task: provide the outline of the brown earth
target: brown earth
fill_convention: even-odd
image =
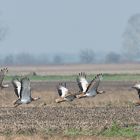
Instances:
[[[79,136],[72,138],[66,136],[62,136],[58,133],[70,128],[76,128],[82,130],[96,130],[99,132],[111,126],[112,122],[116,122],[123,127],[128,127],[126,126],[133,125],[139,129],[140,115],[140,107],[135,107],[133,103],[138,100],[138,96],[135,90],[132,90],[131,87],[134,83],[133,81],[103,81],[100,86],[100,89],[107,91],[105,94],[97,95],[96,97],[92,98],[75,99],[73,102],[64,102],[59,104],[55,103],[55,99],[59,97],[56,90],[56,86],[59,82],[47,82],[32,82],[32,97],[39,96],[42,98],[37,101],[27,105],[22,105],[16,108],[13,107],[13,103],[17,98],[14,93],[11,83],[9,88],[0,90],[0,133],[3,135],[16,134],[16,136],[4,137],[6,136],[0,136],[0,139],[6,140],[15,139],[19,140],[28,139],[32,139],[45,140],[43,139],[56,140],[60,139],[65,140],[74,140],[72,139],[81,140],[86,140],[95,139],[99,140],[110,139],[122,139],[126,138],[107,138],[92,136]],[[35,72],[40,75],[70,75],[80,73],[78,72],[83,71],[89,74],[100,73],[109,73],[113,74],[120,73],[129,73],[131,74],[136,73],[140,74],[140,64],[121,64],[117,65],[111,64],[106,65],[102,64],[94,64],[92,65],[62,65],[58,66],[54,65],[30,67],[8,67],[9,71],[8,75],[20,75],[31,74]],[[67,82],[67,86],[71,92],[77,92],[78,88],[75,82]],[[41,132],[48,134],[52,133],[55,134],[50,137],[45,135],[45,137],[39,135],[43,133]],[[33,134],[34,132],[34,136],[26,136],[26,134]],[[17,134],[23,134],[23,136],[17,136]],[[37,136],[35,133],[39,133]]]
[[[99,87],[107,92],[96,96],[97,97],[90,98],[76,99],[72,102],[64,102],[57,104],[55,100],[58,96],[56,89],[57,82],[31,82],[32,90],[32,97],[39,96],[42,98],[37,101],[27,105],[22,105],[16,108],[13,107],[13,101],[17,99],[14,93],[14,91],[12,86],[9,82],[10,88],[0,90],[0,131],[3,135],[3,133],[13,133],[17,134],[24,133],[36,133],[42,131],[46,131],[50,130],[56,133],[58,133],[71,128],[75,129],[88,130],[98,130],[98,132],[102,131],[102,130],[111,126],[113,122],[116,122],[123,127],[133,125],[139,126],[140,120],[140,107],[136,107],[132,104],[139,99],[138,98],[136,91],[129,88],[135,83],[131,82],[125,82],[103,81]],[[67,85],[70,91],[75,92],[79,90],[75,82],[68,82]]]

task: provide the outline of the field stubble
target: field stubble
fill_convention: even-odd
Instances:
[[[12,85],[7,89],[1,90],[0,95],[0,133],[5,135],[14,134],[25,134],[32,133],[30,134],[40,133],[44,132],[48,134],[51,133],[55,133],[55,135],[47,139],[59,139],[60,133],[66,130],[73,129],[84,130],[88,131],[92,130],[92,135],[96,129],[98,133],[107,128],[111,127],[114,122],[118,124],[122,127],[135,125],[139,128],[140,116],[140,108],[133,105],[134,102],[138,100],[138,96],[135,90],[132,90],[131,87],[134,83],[134,81],[105,81],[101,82],[100,89],[104,90],[107,92],[92,98],[75,99],[73,102],[64,102],[59,104],[55,103],[55,99],[59,97],[56,90],[56,86],[59,82],[47,82],[31,82],[32,90],[32,97],[39,96],[42,98],[36,102],[26,105],[22,105],[16,108],[13,107],[13,101],[17,99],[14,93]],[[37,73],[44,75],[48,73],[51,75],[56,74],[76,74],[84,68],[83,66],[80,67],[76,67],[74,71],[70,72],[70,69],[65,67],[64,73],[59,67],[57,73],[55,66],[53,71],[51,66],[51,69],[44,74],[40,69],[36,69]],[[118,72],[131,73],[140,73],[138,65],[134,66],[136,67],[122,66]],[[102,137],[90,136],[84,136],[80,137],[74,138],[61,137],[61,139],[67,140],[68,139],[82,139],[86,140],[95,139],[107,139]],[[78,87],[75,82],[67,82],[67,86],[71,92],[78,92]],[[18,69],[17,70],[13,69],[14,70],[10,73],[11,75],[23,71]],[[110,66],[111,73],[113,73],[119,68],[114,68]],[[92,73],[92,67],[88,67],[88,70],[84,69],[89,73]],[[95,68],[94,73],[103,72]],[[26,135],[18,137],[20,139],[26,139]],[[28,74],[26,73],[30,71],[28,67],[27,72],[24,70],[23,74]],[[110,72],[104,66],[105,72]],[[43,137],[35,137],[41,139],[46,139]],[[125,71],[126,68],[129,67],[129,71]],[[35,71],[32,68],[30,72]],[[100,65],[99,69],[103,69]],[[15,139],[14,135],[12,139]]]
[[[55,103],[55,99],[59,97],[56,90],[56,86],[59,82],[32,82],[32,97],[39,96],[42,98],[37,101],[27,105],[22,105],[14,109],[12,102],[16,99],[11,83],[9,88],[1,90],[0,97],[0,132],[2,133],[8,131],[7,133],[13,132],[16,133],[23,133],[26,129],[30,133],[35,133],[39,131],[46,130],[50,130],[58,133],[71,128],[75,129],[88,130],[96,130],[100,131],[106,127],[110,127],[113,122],[117,122],[120,126],[131,125],[139,125],[140,119],[140,108],[133,105],[133,102],[137,101],[138,97],[136,91],[130,89],[132,82],[121,82],[103,81],[99,87],[107,92],[96,96],[97,97],[90,98],[76,99],[72,102],[64,102],[59,104]],[[75,82],[68,82],[67,85],[71,92],[75,92],[79,90]]]

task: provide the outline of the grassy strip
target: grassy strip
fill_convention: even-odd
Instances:
[[[115,123],[113,123],[111,128],[107,129],[103,132],[102,133],[101,135],[109,137],[120,137],[118,136],[122,137],[135,138],[136,139],[140,138],[140,134],[139,131],[135,131],[134,129],[135,128],[131,126],[127,127],[118,127],[120,126]]]
[[[37,75],[33,76],[29,76],[30,79],[34,81],[75,81],[77,77],[77,75],[63,75],[65,76],[57,75],[50,75],[46,76]],[[140,74],[104,74],[103,76],[103,80],[106,81],[139,81],[140,79]],[[5,80],[10,81],[12,80],[13,76],[7,76],[6,75]],[[87,79],[92,80],[92,77],[93,79],[95,75],[87,75]]]
[[[127,138],[138,139],[140,138],[140,134],[138,130],[136,131],[134,128],[136,127],[132,126],[124,127],[120,127],[117,123],[113,123],[111,127],[107,129],[105,129],[101,132],[99,132],[91,130],[86,130],[71,128],[72,129],[67,129],[62,132],[59,131],[54,129],[43,129],[43,130],[39,132],[35,129],[27,129],[26,131],[26,129],[18,131],[19,132],[14,133],[10,130],[4,131],[6,132],[0,133],[0,134],[4,136],[8,136],[8,137],[13,135],[18,136],[18,135],[29,136],[33,136],[35,134],[41,135],[45,137],[49,136],[53,136],[58,135],[71,137],[84,136],[99,136],[103,137],[101,136],[108,138],[108,137],[112,138],[121,137]]]
[[[65,131],[64,130],[64,135],[71,136],[75,136],[79,135],[90,136],[94,135],[98,136],[111,137],[120,137],[131,138],[136,139],[140,138],[140,134],[139,131],[135,131],[134,129],[135,128],[131,126],[125,127],[120,127],[117,123],[113,123],[111,127],[112,128],[105,129],[100,133],[101,132],[97,132],[90,130],[91,131],[87,130],[82,131],[84,130],[73,129],[69,129]]]

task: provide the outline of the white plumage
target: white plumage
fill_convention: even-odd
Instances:
[[[55,101],[58,103],[66,101],[73,101],[76,97],[76,95],[70,93],[68,89],[67,87],[66,89],[66,83],[60,83],[57,87],[58,95],[59,93],[60,98],[56,99]]]
[[[75,97],[79,98],[84,97],[88,97],[95,96],[100,93],[104,93],[104,91],[102,91],[98,90],[99,85],[100,81],[104,78],[102,78],[102,74],[97,74],[93,79],[92,81],[88,83],[86,79],[86,74],[81,72],[77,78],[77,82],[81,93]]]
[[[15,94],[16,94],[18,98],[14,103],[14,105],[19,106],[17,105],[23,104],[27,104],[33,101],[40,99],[40,97],[34,98],[31,97],[31,87],[29,78],[25,77],[24,77],[20,79],[16,77],[14,77],[12,81],[12,83],[14,88]]]

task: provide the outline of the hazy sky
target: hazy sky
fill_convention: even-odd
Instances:
[[[61,52],[69,53],[78,52],[84,48],[92,48],[95,52],[104,51],[114,51],[118,52],[121,51],[122,43],[122,35],[127,25],[127,21],[133,14],[140,13],[140,0],[0,0],[0,22],[4,25],[9,27],[6,38],[0,44],[1,52],[5,51],[8,53],[29,52],[31,53],[32,51],[37,54],[40,53],[54,53]]]

